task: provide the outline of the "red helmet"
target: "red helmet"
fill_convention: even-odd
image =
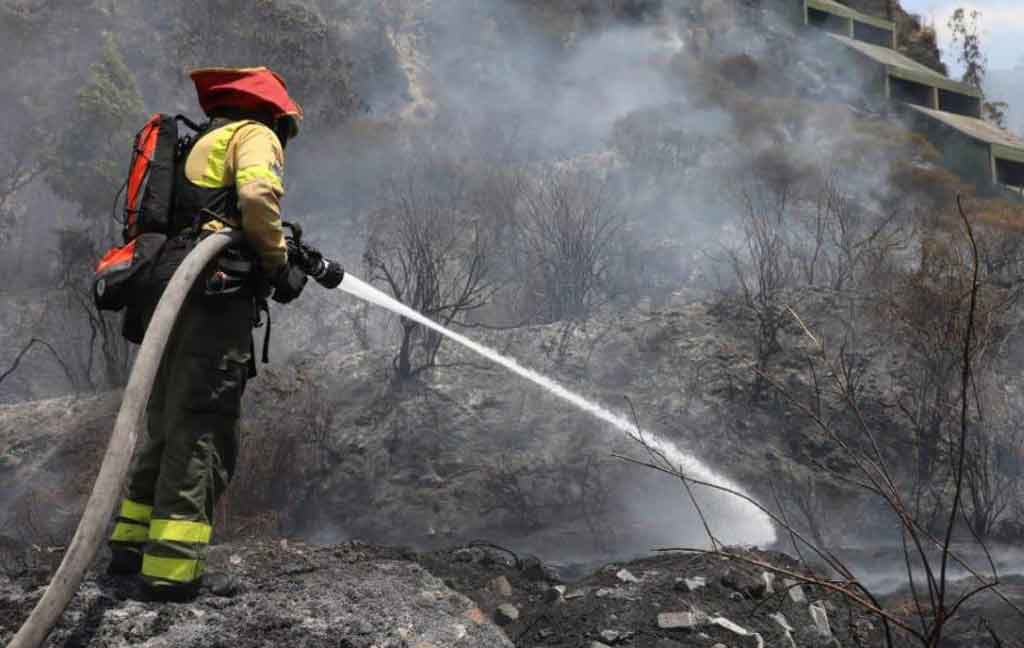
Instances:
[[[268,112],[275,121],[286,120],[288,136],[293,137],[298,133],[303,110],[288,94],[284,80],[267,67],[249,68],[205,68],[192,71],[190,75],[195,84],[200,105],[208,116],[219,109],[226,108],[257,112]]]

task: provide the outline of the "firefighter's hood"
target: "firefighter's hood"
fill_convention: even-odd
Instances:
[[[231,108],[258,111],[269,111],[275,119],[287,118],[292,125],[293,135],[297,134],[302,115],[302,110],[298,103],[289,96],[285,82],[282,78],[267,67],[255,67],[253,68],[205,68],[192,71],[190,75],[195,84],[200,105],[207,115],[220,108]]]

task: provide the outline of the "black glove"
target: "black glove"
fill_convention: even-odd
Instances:
[[[274,287],[274,292],[272,297],[276,302],[284,304],[291,302],[299,296],[304,288],[308,279],[306,273],[296,265],[288,263],[278,271],[271,281]]]

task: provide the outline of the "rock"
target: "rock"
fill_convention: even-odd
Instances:
[[[564,600],[570,600],[585,597],[588,592],[588,588],[581,588],[569,591],[564,593]]]
[[[589,644],[589,648],[611,648],[608,645],[598,641],[592,641],[590,645]]]
[[[657,624],[660,629],[695,629],[699,624],[698,616],[694,612],[688,611],[681,611],[679,612],[667,612],[658,614],[657,619]]]
[[[744,600],[744,595],[739,592],[731,592],[729,596],[730,600],[736,602],[740,602]]]
[[[521,563],[521,569],[523,574],[527,579],[535,581],[556,580],[552,571],[538,558],[530,556],[523,559]]]
[[[233,597],[243,590],[240,579],[231,573],[223,572],[210,572],[203,577],[203,588],[215,596],[227,598]],[[287,574],[293,575],[293,572],[285,570]]]
[[[616,573],[616,578],[623,582],[628,583],[639,583],[641,579],[639,579],[630,572],[623,568]]]
[[[713,645],[712,648],[728,648],[725,644],[719,643],[717,643]]]
[[[619,631],[608,629],[609,630],[604,630],[599,633],[602,639],[603,640],[609,643],[613,643],[621,637],[621,633]]]
[[[723,573],[721,580],[722,584],[726,587],[741,593],[753,599],[760,599],[764,594],[766,590],[766,586],[763,580],[739,569],[730,568]]]
[[[512,593],[512,587],[507,577],[502,575],[492,579],[489,583],[489,587],[492,592],[502,597],[509,597]]]
[[[832,638],[832,633],[828,618],[828,614],[824,605],[819,601],[809,605],[809,610],[815,630],[820,637],[827,638]]]
[[[469,563],[478,561],[482,552],[475,548],[462,548],[454,552],[453,558],[456,562]]]
[[[859,645],[868,645],[875,630],[874,624],[869,619],[858,619],[854,624],[851,633],[851,635],[858,644]]]
[[[558,603],[566,597],[566,587],[563,585],[559,585],[548,588],[544,593],[544,601],[550,603]]]
[[[775,594],[774,586],[775,574],[766,571],[762,573],[762,578],[765,584],[765,590],[766,594]]]
[[[792,579],[784,579],[783,582],[787,589],[790,600],[794,603],[801,604],[806,602],[806,596],[803,591],[802,586],[798,584],[798,582]]]
[[[698,576],[691,578],[685,578],[684,581],[687,591],[694,592],[704,588],[707,586],[707,582],[706,577]]]
[[[516,621],[519,619],[520,615],[518,608],[510,604],[501,604],[495,611],[494,617],[495,621],[500,627]]]

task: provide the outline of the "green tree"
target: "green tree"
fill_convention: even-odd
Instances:
[[[961,80],[982,92],[982,114],[985,119],[1001,128],[1006,128],[1006,114],[1008,103],[1001,101],[986,101],[983,85],[987,71],[987,58],[982,50],[979,29],[981,12],[977,10],[968,11],[962,8],[956,8],[947,23],[952,35],[952,46],[956,52],[957,62],[965,67]]]
[[[74,97],[73,107],[56,139],[55,151],[46,166],[46,181],[57,195],[77,206],[84,224],[81,228],[67,227],[61,231],[58,249],[62,266],[62,287],[68,307],[83,316],[89,335],[76,346],[82,377],[89,386],[95,386],[93,372],[99,372],[103,386],[112,387],[122,384],[127,372],[129,354],[127,346],[121,338],[119,322],[108,314],[96,310],[91,297],[93,266],[104,250],[116,241],[118,228],[110,214],[114,198],[124,181],[132,140],[144,117],[144,108],[134,75],[126,65],[119,46],[113,35],[105,34],[99,59],[90,69],[87,80]]]
[[[90,69],[89,79],[76,94],[74,108],[59,136],[54,156],[48,167],[47,181],[56,194],[79,207],[83,216],[90,218],[106,215],[111,206],[113,197],[124,180],[130,144],[144,117],[144,106],[133,74],[127,66],[115,37],[109,33],[104,35],[104,43],[99,60]]]
[[[969,13],[963,8],[956,8],[948,21],[947,25],[951,32],[952,40],[951,44],[956,55],[957,62],[965,67],[962,76],[963,82],[981,90],[987,68],[987,58],[982,51],[979,31],[980,11],[972,9]]]

